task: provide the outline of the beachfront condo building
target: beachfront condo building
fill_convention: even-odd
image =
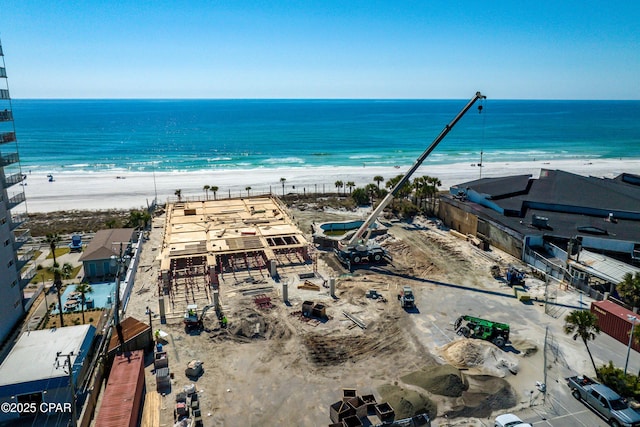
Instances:
[[[32,250],[26,250],[24,245],[30,238],[29,230],[24,227],[27,217],[24,187],[26,177],[22,172],[19,160],[18,148],[4,57],[0,41],[0,200],[0,346],[7,339],[25,313],[23,291],[35,273],[35,269],[26,268],[32,256]]]

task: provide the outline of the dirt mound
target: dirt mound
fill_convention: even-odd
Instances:
[[[284,322],[270,315],[250,309],[246,308],[233,316],[234,320],[230,322],[227,328],[222,328],[218,327],[210,330],[210,339],[214,341],[229,340],[244,343],[262,339],[273,340],[288,340],[293,334],[291,328]]]
[[[513,356],[503,351],[491,343],[483,340],[473,339],[460,339],[447,344],[438,349],[441,355],[448,363],[457,368],[462,369],[469,369],[471,374],[485,374],[503,378],[508,373],[517,374],[518,366],[517,359]]]
[[[381,397],[383,402],[387,402],[394,410],[396,419],[407,418],[419,414],[428,413],[431,419],[435,418],[437,414],[437,405],[426,396],[413,390],[407,390],[390,384],[380,386],[377,390]]]
[[[515,393],[509,383],[503,379],[490,376],[474,376],[469,378],[469,390],[463,393],[458,406],[449,411],[445,414],[448,418],[461,417],[468,417],[485,418],[490,416],[492,412],[503,409],[511,408],[517,404],[517,398]]]
[[[528,340],[524,339],[518,340],[511,340],[511,345],[521,356],[525,357],[530,356],[534,354],[538,351],[538,346],[534,343]]]
[[[468,385],[458,369],[450,365],[442,365],[427,368],[401,377],[401,379],[404,383],[415,385],[434,394],[452,397],[460,397],[464,391],[468,389]]]
[[[407,347],[406,337],[395,322],[381,322],[370,328],[363,335],[355,336],[338,336],[331,334],[327,336],[311,334],[306,335],[302,340],[308,351],[309,358],[316,366],[333,366],[349,361],[355,361],[364,359],[370,356],[378,357],[382,355],[395,353],[404,351]]]

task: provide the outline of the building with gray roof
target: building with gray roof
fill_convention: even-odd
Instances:
[[[137,240],[137,234],[133,228],[124,228],[120,229],[106,229],[100,230],[95,234],[79,259],[83,264],[84,277],[89,280],[93,280],[99,278],[113,277],[116,271],[116,267],[112,261],[112,257],[119,258],[126,255],[129,255],[132,249],[132,243]]]
[[[615,265],[616,260],[628,264],[633,271],[640,262],[640,176],[626,173],[612,179],[582,176],[558,170],[542,169],[538,179],[525,175],[480,179],[452,186],[449,194],[441,197],[440,216],[448,226],[465,234],[471,234],[535,266],[541,270],[577,284],[602,285],[603,290],[611,290],[618,275],[597,274],[592,259],[590,265],[586,264],[590,254],[596,254],[603,260],[608,259],[607,263],[598,264],[604,269],[606,265]],[[581,250],[588,250],[580,260]]]

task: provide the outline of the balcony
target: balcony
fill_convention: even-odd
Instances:
[[[9,153],[11,154],[4,155],[0,154],[0,167],[6,167],[19,161],[19,157],[18,153]]]
[[[12,111],[6,110],[2,111],[0,111],[0,122],[12,121],[13,120],[13,116]]]
[[[14,240],[13,247],[16,252],[19,249],[25,244],[31,240],[30,230],[28,229],[20,229],[14,231]]]
[[[5,178],[4,187],[4,188],[8,188],[14,185],[19,183],[25,179],[25,175],[21,173],[16,173],[11,175],[10,175]]]
[[[23,224],[28,220],[28,215],[25,213],[21,213],[23,214],[13,215],[11,217],[11,222],[10,227],[11,231],[13,231],[20,227]]]
[[[20,193],[17,193],[8,199],[7,204],[7,209],[11,210],[12,209],[20,204],[26,200],[26,198],[24,192]]]
[[[17,256],[16,268],[20,271],[21,270],[30,262],[33,257],[34,253],[34,249],[29,249],[29,250]]]
[[[9,90],[5,89],[0,89],[0,99],[10,99],[10,97]]]
[[[16,140],[16,136],[15,132],[3,132],[5,133],[0,133],[0,144],[5,143],[11,142],[15,142]],[[1,94],[1,89],[0,92]]]
[[[24,289],[36,275],[37,274],[37,270],[35,266],[36,265],[33,265],[26,270],[22,272],[21,271],[20,288]]]

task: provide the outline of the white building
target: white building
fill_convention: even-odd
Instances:
[[[31,269],[21,275],[21,270],[31,259],[33,251],[22,251],[22,246],[30,238],[29,231],[23,227],[27,218],[24,189],[23,184],[26,177],[22,172],[20,165],[11,101],[8,88],[6,72],[2,47],[0,42],[0,344],[5,341],[24,313],[23,302],[23,290],[35,273],[35,269]]]
[[[43,403],[72,403],[68,361],[70,361],[72,368],[73,387],[77,390],[86,376],[90,363],[90,356],[96,329],[91,324],[24,332],[0,367],[0,403],[19,404],[25,408],[35,404],[35,413],[23,414],[21,418],[20,413],[9,411],[0,411],[0,423],[11,424],[11,420],[30,418],[33,422],[29,425],[47,425],[47,415],[61,416],[66,420],[70,420],[71,412],[63,406],[53,415],[39,409]]]

